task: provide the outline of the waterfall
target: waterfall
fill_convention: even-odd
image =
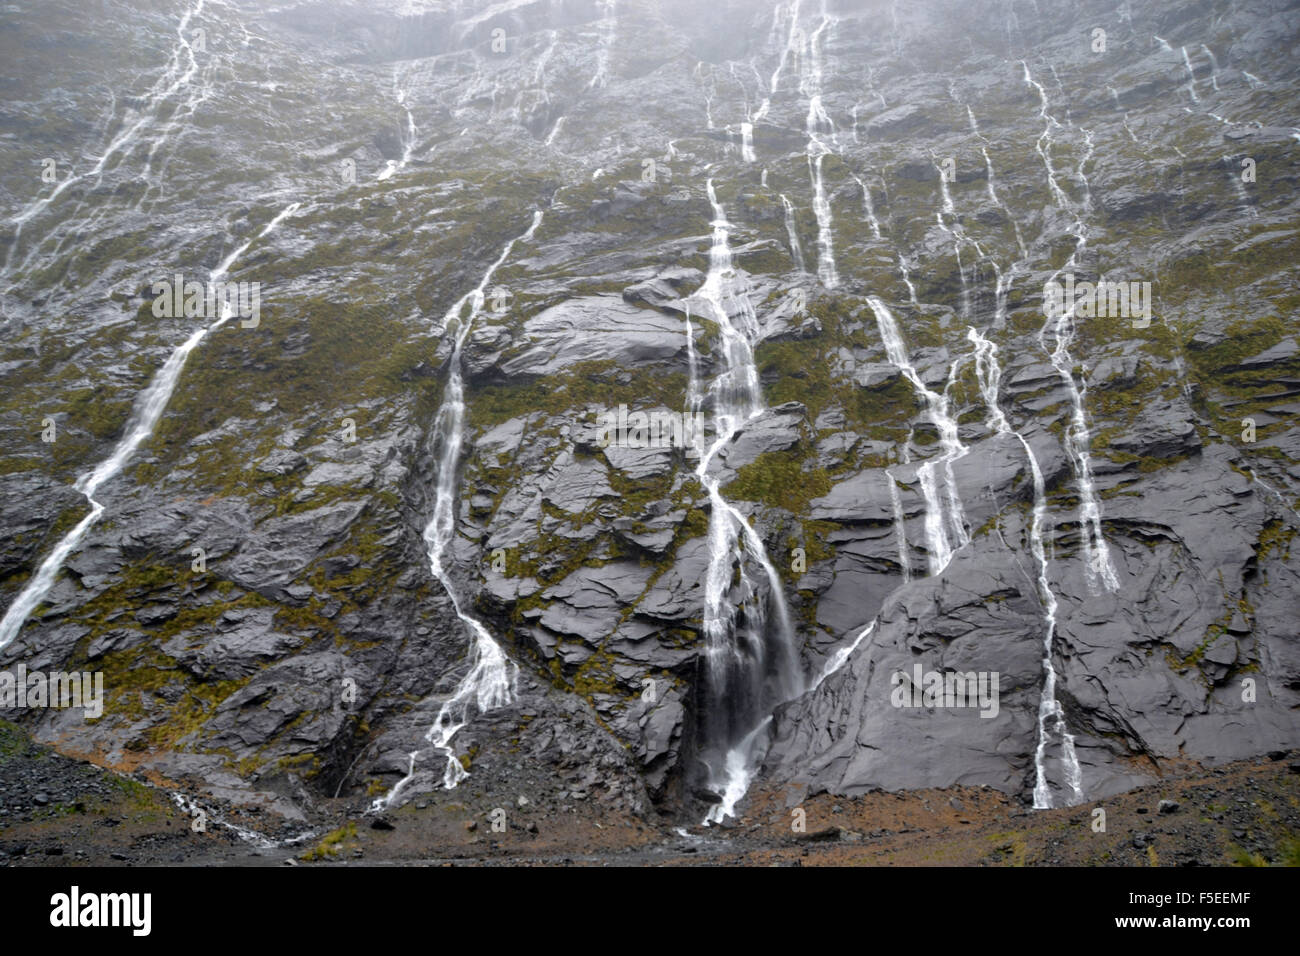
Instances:
[[[1066,430],[1066,446],[1074,466],[1079,493],[1086,571],[1090,587],[1099,579],[1107,590],[1116,591],[1119,586],[1101,525],[1101,513],[1093,482],[1090,457],[1090,432],[1084,408],[1085,387],[1074,381],[1073,360],[1068,349],[1074,338],[1074,303],[1054,319],[1050,317],[1039,332],[1040,345],[1048,351],[1047,338],[1049,328],[1056,342],[1049,354],[1050,360],[1068,389],[1072,408],[1071,421]],[[1071,256],[1066,268],[1073,265],[1075,256]]]
[[[834,152],[835,125],[822,105],[823,69],[820,48],[822,33],[836,21],[826,14],[824,0],[819,24],[808,37],[800,28],[800,0],[794,0],[793,5],[779,4],[774,13],[772,36],[776,36],[782,23],[788,18],[789,28],[779,59],[770,81],[770,93],[777,93],[781,73],[793,55],[799,66],[799,93],[809,101],[804,123],[807,139],[805,151],[813,197],[812,206],[818,227],[818,278],[825,287],[834,288],[840,283],[833,250],[833,214],[825,186],[823,166],[825,156]],[[823,137],[824,132],[829,132],[832,141],[829,145]],[[768,101],[765,100],[760,115],[766,112]]]
[[[463,609],[458,589],[443,561],[456,532],[457,482],[465,413],[462,349],[485,302],[487,285],[518,243],[531,241],[542,220],[543,211],[537,210],[527,231],[506,243],[497,259],[490,265],[477,286],[455,302],[445,314],[444,329],[456,336],[448,363],[448,377],[433,431],[440,445],[436,458],[437,471],[434,513],[422,533],[431,572],[445,590],[469,640],[469,669],[449,698],[445,700],[424,739],[447,760],[443,772],[443,787],[452,789],[469,775],[451,748],[452,737],[469,721],[471,705],[483,713],[507,705],[514,699],[518,669],[483,624]],[[391,807],[415,775],[420,751],[411,754],[408,774],[385,796],[375,801],[374,809]],[[468,315],[462,314],[468,305]]]
[[[1180,48],[1184,66],[1188,75],[1188,84],[1187,88],[1194,104],[1199,104],[1199,98],[1197,94],[1195,85],[1196,81],[1195,73],[1185,46]]]
[[[1254,206],[1250,204],[1249,198],[1244,186],[1237,167],[1231,157],[1223,156],[1222,160],[1236,192],[1240,208],[1251,218],[1258,218],[1258,213]]]
[[[385,181],[405,168],[411,160],[415,146],[417,134],[417,129],[412,112],[407,102],[407,90],[399,87],[395,78],[395,96],[397,103],[404,109],[406,121],[400,137],[403,153],[400,160],[388,160],[385,169],[376,177],[380,181]]]
[[[926,542],[930,575],[938,575],[946,568],[954,551],[969,542],[963,508],[957,491],[952,469],[952,462],[965,455],[968,449],[960,442],[957,423],[951,414],[948,396],[934,391],[924,384],[909,359],[906,346],[894,316],[878,297],[870,296],[868,302],[874,314],[890,362],[902,372],[926,407],[932,422],[938,431],[941,451],[939,456],[924,463],[917,472],[926,506],[925,522]]]
[[[1003,212],[1013,229],[1020,258],[1012,262],[1005,271],[993,260],[989,260],[996,276],[995,293],[995,312],[993,328],[1004,328],[1007,316],[1007,303],[1010,287],[1017,273],[1029,255],[1019,224],[997,192],[995,171],[988,149],[989,142],[981,133],[972,108],[966,106],[971,129],[981,142],[981,152],[985,161],[987,175],[986,190],[990,200]]]
[[[551,146],[556,138],[559,134],[567,117],[562,114],[556,121],[546,138],[544,142],[544,146]]]
[[[95,496],[102,486],[120,473],[142,443],[151,436],[168,404],[189,356],[208,335],[225,325],[235,314],[228,302],[223,301],[222,313],[216,321],[197,329],[173,351],[148,386],[136,399],[124,434],[109,457],[77,480],[75,487],[86,499],[92,509],[61,540],[14,600],[0,621],[0,651],[13,641],[32,612],[47,596],[66,560],[102,516],[105,507]],[[300,203],[293,203],[276,215],[262,230],[240,245],[223,260],[210,275],[209,290],[217,283],[224,280],[231,266],[256,241],[266,236],[300,207]]]
[[[813,208],[818,227],[818,277],[827,288],[834,288],[839,282],[833,251],[833,216],[825,188],[823,169],[824,158],[830,151],[813,132],[820,116],[829,120],[821,106],[820,97],[815,97],[809,102],[808,125],[810,137],[807,150],[808,160],[813,189]]]
[[[971,326],[967,336],[975,348],[976,376],[988,414],[987,425],[999,434],[1014,436],[1024,449],[1031,472],[1034,496],[1030,531],[1030,546],[1037,570],[1036,583],[1044,618],[1043,661],[1044,680],[1038,709],[1035,766],[1034,808],[1051,809],[1052,804],[1046,769],[1049,738],[1054,734],[1059,737],[1066,780],[1072,795],[1071,805],[1083,802],[1081,773],[1074,746],[1074,738],[1068,731],[1063,709],[1056,697],[1056,674],[1053,661],[1058,602],[1050,586],[1049,567],[1044,541],[1044,527],[1048,516],[1044,476],[1033,450],[1021,433],[1013,429],[998,403],[1001,371],[997,358],[997,346]]]
[[[874,205],[869,187],[861,178],[853,175],[863,194],[864,212],[873,234],[873,238],[881,239],[881,232],[878,220],[875,213]]]
[[[128,108],[122,128],[109,142],[86,173],[70,175],[57,184],[48,196],[34,200],[10,220],[15,230],[0,276],[5,277],[9,275],[13,257],[18,248],[23,227],[75,183],[102,176],[109,161],[136,141],[144,128],[152,124],[159,116],[161,105],[186,86],[198,70],[198,62],[186,33],[193,18],[203,12],[205,0],[197,0],[196,4],[182,15],[177,27],[178,41],[161,76],[142,97],[143,102],[134,121],[126,122],[132,111]],[[40,246],[38,242],[20,265],[25,269]],[[164,136],[172,129],[169,123],[160,135]],[[83,199],[77,206],[73,216],[87,200]]]
[[[911,581],[911,565],[909,551],[909,546],[906,536],[904,516],[899,492],[893,475],[886,469],[885,476],[890,496],[894,527],[899,555],[899,562],[905,584]]]
[[[839,282],[833,251],[833,217],[824,182],[823,163],[825,156],[833,150],[822,140],[821,129],[827,129],[834,135],[834,125],[822,105],[821,95],[823,74],[819,45],[821,35],[832,22],[823,10],[821,22],[808,39],[808,69],[801,79],[800,88],[809,98],[806,126],[808,141],[806,150],[813,193],[813,207],[818,226],[818,277],[827,288],[834,288]]]
[[[781,193],[780,198],[783,204],[785,215],[785,223],[789,239],[792,256],[800,272],[806,272],[806,265],[800,242],[797,234],[793,206],[785,195]]]
[[[1210,48],[1202,42],[1199,47],[1208,57],[1211,67],[1211,73],[1210,80],[1212,88],[1215,92],[1219,92],[1219,87],[1217,82],[1217,78],[1219,71],[1219,65],[1216,57]]]
[[[1050,734],[1054,733],[1060,738],[1062,755],[1061,760],[1072,796],[1070,806],[1083,802],[1081,771],[1074,745],[1074,737],[1068,731],[1064,713],[1056,695],[1056,674],[1053,661],[1058,602],[1050,587],[1047,559],[1044,546],[1043,526],[1046,519],[1046,499],[1043,475],[1036,459],[1023,435],[1016,434],[1026,451],[1031,469],[1035,497],[1030,532],[1031,549],[1039,570],[1037,584],[1044,615],[1043,662],[1044,680],[1038,711],[1038,740],[1035,752],[1035,768],[1034,807],[1039,810],[1052,808],[1051,791],[1047,780],[1046,761]]]
[[[1029,256],[1018,223],[996,191],[994,168],[986,147],[982,146],[981,151],[986,162],[987,180],[987,191],[990,198],[1004,213],[1012,225],[1016,238],[1017,244],[1022,260]]]
[[[836,650],[834,654],[828,659],[821,672],[809,688],[809,692],[813,691],[829,677],[841,669],[861,644],[873,631],[877,622],[873,619],[854,639],[851,643]]]
[[[947,176],[944,170],[938,163],[934,165],[939,174],[941,197],[941,206],[942,212],[951,215],[955,215],[955,208],[948,185],[948,181]],[[946,230],[947,228],[940,215],[939,222]]]
[[[1072,407],[1071,420],[1066,430],[1066,448],[1074,468],[1080,499],[1080,512],[1087,579],[1090,589],[1099,580],[1108,591],[1118,590],[1119,585],[1101,525],[1101,513],[1092,478],[1090,446],[1091,438],[1085,410],[1086,387],[1075,381],[1069,348],[1075,336],[1075,303],[1071,303],[1054,316],[1050,309],[1038,336],[1041,347],[1048,352],[1051,363],[1067,387]],[[1069,212],[1074,208],[1056,184],[1054,171],[1050,161],[1050,129],[1059,125],[1048,113],[1049,104],[1044,89],[1033,81],[1025,65],[1025,81],[1038,89],[1041,105],[1040,115],[1049,122],[1042,136],[1047,138],[1047,148],[1038,149],[1046,165],[1050,186],[1060,208]],[[1064,265],[1051,276],[1050,282],[1055,282],[1060,275],[1075,268],[1079,254],[1086,245],[1086,230],[1081,219],[1075,217],[1076,248]],[[1084,190],[1084,209],[1091,205],[1090,187],[1082,169],[1093,153],[1093,135],[1085,130],[1086,150],[1076,169]],[[1049,349],[1047,341],[1050,332],[1055,344]]]
[[[1050,192],[1058,206],[1064,209],[1069,207],[1068,199],[1059,187],[1051,160],[1052,130],[1061,126],[1048,112],[1049,102],[1045,91],[1041,85],[1033,79],[1025,61],[1021,61],[1025,83],[1034,87],[1040,98],[1040,117],[1045,123],[1044,131],[1036,141],[1036,149],[1045,166]]]
[[[793,5],[779,3],[774,11],[772,34],[773,38],[777,35],[781,21],[788,16],[789,28],[785,42],[782,46],[778,63],[771,76],[769,87],[769,92],[774,95],[777,91],[781,73],[785,68],[791,53],[799,57],[802,46],[798,25],[801,0],[793,0]]]
[[[694,297],[702,302],[705,314],[717,324],[721,341],[715,351],[725,366],[707,389],[713,407],[714,439],[702,455],[694,473],[709,495],[708,563],[703,614],[708,703],[701,711],[705,734],[704,761],[711,771],[709,784],[722,798],[704,822],[719,822],[733,813],[758,764],[760,739],[775,706],[803,692],[803,681],[782,583],[761,541],[743,514],[722,496],[718,478],[708,470],[714,458],[764,406],[752,349],[758,331],[756,314],[733,264],[729,240],[729,225],[710,178],[706,185],[713,215],[709,269],[704,283]],[[693,342],[690,347],[691,379],[688,402],[700,401]],[[688,317],[688,343],[693,333]]]
[[[914,285],[910,276],[910,270],[900,252],[898,256],[899,269],[904,283],[909,293],[909,301],[914,308],[919,308],[919,303]]]
[[[597,64],[596,71],[588,85],[588,89],[604,88],[608,80],[608,70],[611,51],[617,32],[616,11],[617,0],[597,0],[601,15],[597,28],[598,37]]]

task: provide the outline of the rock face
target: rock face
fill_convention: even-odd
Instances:
[[[0,669],[102,671],[106,710],[96,721],[73,709],[6,710],[41,742],[170,784],[301,819],[323,798],[411,797],[443,786],[441,763],[410,760],[476,661],[423,537],[433,506],[453,362],[463,375],[465,413],[448,568],[459,606],[485,625],[518,671],[509,703],[476,707],[448,746],[479,788],[534,774],[557,794],[698,820],[717,800],[700,760],[711,673],[705,622],[715,511],[703,475],[754,529],[781,581],[798,681],[756,736],[756,779],[830,793],[986,784],[1045,807],[1102,797],[1155,779],[1169,761],[1219,762],[1300,746],[1300,555],[1300,460],[1297,248],[1296,9],[1282,0],[1232,4],[1040,0],[1036,16],[992,0],[894,5],[873,2],[687,4],[684,0],[444,5],[318,0],[88,13],[70,0],[0,10],[0,46],[11,77],[0,117],[0,380],[0,604],[12,604],[90,507],[77,482],[115,454],[147,413],[148,386],[201,324],[213,329],[186,358],[159,418],[94,496],[102,506],[13,642],[0,649]],[[176,275],[202,283],[234,252],[229,279],[259,284],[260,314],[165,316],[154,285]],[[765,401],[720,448],[715,413],[742,360]],[[995,695],[978,708],[910,694],[914,674],[969,675]],[[1125,282],[1127,306],[1077,298],[1061,320],[1044,288]]]

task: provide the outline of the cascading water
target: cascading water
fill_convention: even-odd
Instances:
[[[834,257],[833,242],[833,216],[826,190],[823,173],[823,163],[825,156],[834,151],[823,139],[823,130],[834,135],[834,125],[822,105],[821,95],[823,75],[820,50],[821,35],[833,21],[823,11],[821,22],[808,38],[807,71],[801,76],[800,89],[809,99],[806,126],[808,140],[806,150],[813,193],[813,208],[818,226],[818,275],[823,285],[830,289],[838,285],[839,279]]]
[[[1019,253],[1019,259],[1015,261],[1004,271],[993,263],[996,274],[994,328],[1001,328],[1005,326],[1007,314],[1007,302],[1011,286],[1022,266],[1029,256],[1019,224],[996,191],[994,167],[986,146],[981,146],[981,151],[986,163],[987,179],[986,188],[991,201],[1001,209],[1013,228]],[[974,118],[972,113],[972,124],[978,132],[978,127],[974,125]]]
[[[748,421],[763,411],[764,405],[752,348],[758,332],[756,315],[733,264],[729,240],[729,225],[710,178],[706,186],[713,215],[709,269],[703,286],[692,296],[704,305],[703,314],[717,324],[720,340],[716,353],[725,365],[706,391],[713,410],[714,440],[702,454],[695,473],[709,497],[708,563],[703,620],[709,701],[702,709],[704,763],[710,768],[710,785],[722,798],[707,815],[705,823],[720,822],[732,813],[746,790],[761,756],[758,744],[775,706],[801,693],[803,681],[782,583],[760,539],[742,513],[722,496],[717,476],[709,472],[711,463]],[[692,343],[689,400],[700,401]]]
[[[1001,199],[996,190],[996,177],[994,167],[986,145],[981,145],[981,152],[985,160],[987,176],[986,188],[991,201],[1000,208],[1011,224],[1015,235],[1018,249],[1022,260],[1028,258],[1028,252],[1018,223],[1010,210]]]
[[[551,146],[561,131],[567,117],[565,116],[559,116],[546,138],[544,142],[544,146]]]
[[[157,121],[163,104],[188,85],[199,68],[187,31],[192,20],[203,12],[205,0],[197,0],[194,6],[184,12],[177,26],[178,41],[161,76],[144,95],[137,114],[133,121],[123,123],[123,127],[110,141],[86,173],[70,175],[58,183],[49,195],[33,201],[10,220],[15,229],[0,277],[7,278],[10,272],[13,257],[19,246],[23,227],[71,186],[84,180],[100,177],[106,170],[110,160],[136,141],[144,129]],[[37,242],[20,265],[24,270],[37,253],[41,244]],[[76,214],[87,200],[82,199],[72,215]],[[168,123],[163,129],[163,136],[171,130]],[[127,118],[134,111],[128,109]]]
[[[1025,83],[1036,90],[1040,99],[1040,117],[1045,123],[1044,131],[1036,140],[1036,149],[1045,166],[1050,192],[1058,206],[1064,209],[1069,208],[1069,200],[1059,186],[1051,160],[1052,130],[1060,128],[1060,124],[1049,112],[1049,101],[1043,86],[1033,79],[1026,62],[1021,61]]]
[[[1074,338],[1074,306],[1072,302],[1069,307],[1062,309],[1059,316],[1049,317],[1039,333],[1040,345],[1049,355],[1052,364],[1067,387],[1072,405],[1071,421],[1066,430],[1066,446],[1074,467],[1080,500],[1080,515],[1083,526],[1083,543],[1085,554],[1085,567],[1090,587],[1098,580],[1108,590],[1117,590],[1119,585],[1101,525],[1101,513],[1093,482],[1090,455],[1090,433],[1084,408],[1085,389],[1075,381],[1072,370],[1073,360],[1068,350]],[[1048,351],[1047,337],[1050,331],[1056,344]],[[1073,254],[1064,268],[1071,268],[1076,260]]]
[[[151,436],[168,404],[189,356],[208,335],[225,325],[235,314],[229,303],[223,302],[222,312],[217,320],[196,330],[173,351],[146,389],[137,397],[125,432],[110,456],[76,482],[75,487],[86,499],[92,509],[62,539],[15,599],[0,621],[0,651],[13,641],[32,612],[47,596],[66,560],[102,516],[105,506],[94,497],[102,486],[121,472],[141,444]],[[211,273],[208,288],[224,280],[231,266],[256,241],[266,236],[299,208],[300,203],[293,203],[280,212],[261,230],[230,253]]]
[[[617,31],[616,10],[617,0],[597,0],[597,5],[602,13],[597,27],[598,35],[597,66],[596,71],[588,85],[588,89],[602,89],[608,81],[608,71],[611,52]]]
[[[1258,218],[1258,213],[1253,205],[1252,206],[1238,171],[1232,159],[1227,156],[1222,156],[1223,162],[1238,198],[1240,208],[1252,219]]]
[[[485,302],[487,285],[518,243],[531,240],[544,217],[539,209],[525,233],[509,241],[482,277],[479,284],[454,303],[445,315],[444,326],[448,334],[454,329],[454,343],[448,362],[448,376],[433,432],[440,444],[436,459],[435,512],[422,533],[431,572],[442,585],[470,641],[467,672],[443,704],[425,737],[435,752],[444,757],[443,786],[450,790],[469,775],[451,748],[452,737],[469,721],[471,704],[483,713],[508,705],[514,698],[518,669],[483,624],[462,608],[458,589],[443,561],[455,534],[458,473],[465,415],[462,349]],[[416,766],[422,752],[412,752],[407,774],[387,795],[376,800],[372,809],[392,807],[418,774]]]
[[[1187,88],[1193,103],[1198,105],[1200,101],[1196,91],[1196,78],[1195,73],[1185,46],[1180,48],[1184,66],[1188,75],[1188,83]]]
[[[881,229],[875,211],[874,204],[869,186],[860,178],[855,175],[853,177],[859,186],[863,195],[864,213],[872,230],[873,238],[881,239]]]
[[[785,223],[792,255],[800,272],[806,272],[806,264],[796,228],[793,205],[785,195],[781,193],[780,198],[784,207]]]
[[[1043,646],[1044,681],[1038,712],[1038,741],[1035,753],[1036,780],[1034,790],[1034,808],[1047,810],[1053,806],[1046,768],[1049,737],[1053,733],[1060,739],[1061,761],[1072,797],[1070,806],[1083,802],[1082,777],[1072,735],[1068,731],[1063,708],[1056,697],[1056,675],[1053,659],[1058,603],[1051,589],[1042,531],[1046,516],[1046,501],[1044,479],[1037,461],[1024,438],[1018,435],[1028,454],[1035,496],[1030,532],[1031,549],[1039,570],[1037,583],[1046,623]]]
[[[756,155],[753,148],[753,122],[746,121],[740,124],[742,157],[745,162],[752,163],[756,161]]]
[[[823,69],[821,48],[824,33],[837,21],[827,14],[824,0],[822,4],[819,23],[808,35],[800,26],[800,0],[795,0],[792,4],[779,3],[774,13],[772,37],[779,35],[781,25],[788,20],[789,28],[770,82],[770,93],[777,94],[781,74],[792,59],[799,65],[799,94],[807,99],[808,107],[805,116],[806,145],[805,150],[812,192],[812,206],[818,229],[818,278],[826,288],[835,288],[840,282],[834,254],[833,213],[827,192],[823,169],[825,156],[835,153],[835,125],[822,104]],[[758,115],[765,115],[770,102],[766,99]]]
[[[887,469],[884,474],[888,486],[893,517],[893,521],[899,556],[899,563],[902,573],[904,584],[909,583],[911,579],[911,565],[909,551],[909,546],[906,535],[904,514],[899,491],[893,476]]]
[[[976,377],[988,413],[987,424],[998,434],[1014,436],[1024,449],[1031,473],[1034,496],[1030,530],[1030,547],[1037,568],[1036,585],[1044,614],[1043,663],[1044,678],[1037,718],[1038,732],[1035,760],[1034,808],[1047,809],[1052,807],[1051,792],[1047,776],[1048,749],[1053,735],[1060,741],[1061,760],[1067,784],[1071,792],[1071,805],[1082,802],[1081,772],[1074,746],[1074,738],[1068,731],[1063,710],[1056,696],[1057,677],[1053,661],[1058,602],[1050,586],[1049,565],[1044,542],[1047,511],[1045,480],[1035,454],[1023,435],[1012,428],[998,401],[1001,374],[996,345],[971,326],[967,336],[974,346]]]
[[[960,440],[957,423],[951,414],[948,396],[934,391],[924,384],[908,357],[907,348],[894,316],[878,297],[870,296],[867,301],[876,317],[878,328],[890,362],[902,372],[926,407],[932,422],[938,431],[941,451],[940,455],[924,463],[917,472],[926,506],[925,522],[926,542],[930,575],[938,575],[946,568],[954,551],[970,541],[952,469],[953,462],[966,454],[967,450]]]
[[[1210,80],[1212,88],[1215,92],[1219,92],[1219,88],[1217,80],[1219,69],[1218,61],[1215,55],[1208,46],[1203,43],[1199,47],[1208,57],[1211,67],[1211,71]]]
[[[1101,512],[1092,477],[1090,448],[1091,438],[1085,410],[1086,387],[1076,382],[1073,372],[1073,360],[1069,350],[1075,335],[1075,302],[1070,302],[1055,315],[1047,308],[1047,318],[1038,335],[1040,346],[1049,353],[1050,361],[1066,386],[1071,403],[1071,420],[1066,429],[1066,448],[1074,469],[1079,494],[1085,564],[1089,587],[1094,587],[1098,580],[1109,591],[1117,590],[1119,585],[1101,525]],[[1075,225],[1076,247],[1064,266],[1053,274],[1049,282],[1056,282],[1059,276],[1074,269],[1087,240],[1083,219],[1076,214]],[[1049,113],[1049,104],[1045,91],[1033,79],[1025,65],[1024,81],[1038,90],[1041,104],[1040,115],[1048,122],[1043,134],[1050,148],[1050,130],[1061,126]],[[1040,148],[1046,167],[1051,191],[1061,209],[1073,213],[1075,208],[1056,184],[1049,150]],[[1085,138],[1087,150],[1079,162],[1077,170],[1084,190],[1084,208],[1091,204],[1090,188],[1082,170],[1092,153],[1092,137],[1089,132]],[[1048,349],[1048,334],[1054,337],[1054,345]]]
[[[911,271],[900,252],[897,256],[899,268],[902,279],[909,294],[909,301],[914,308],[919,308],[920,304],[918,300],[916,290],[911,278]]]
[[[813,691],[829,677],[842,668],[865,639],[873,632],[877,622],[873,619],[849,644],[838,649],[827,660],[822,670],[809,687],[809,692]]]
[[[400,137],[403,150],[400,160],[388,160],[385,169],[376,177],[380,181],[385,181],[404,169],[410,163],[416,143],[417,129],[412,112],[407,102],[408,92],[399,86],[396,90],[395,96],[398,104],[404,109],[406,122]]]
[[[801,0],[793,0],[792,4],[778,3],[774,11],[772,34],[773,39],[779,34],[780,26],[784,20],[788,19],[789,27],[784,43],[781,45],[778,62],[770,78],[769,91],[772,95],[777,92],[781,74],[788,64],[789,57],[793,53],[797,61],[803,48],[798,24],[800,13]]]
[[[961,313],[965,318],[970,316],[970,293],[962,257],[962,244],[963,236],[959,225],[948,226],[943,215],[955,216],[955,208],[948,185],[947,175],[942,167],[936,164],[935,168],[939,173],[941,200],[941,209],[936,214],[936,221],[940,228],[951,237],[961,285]]]

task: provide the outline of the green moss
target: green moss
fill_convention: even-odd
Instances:
[[[1290,561],[1291,544],[1296,534],[1296,530],[1277,519],[1268,519],[1260,530],[1255,548],[1258,563],[1262,564],[1275,550],[1283,562]]]
[[[1250,852],[1235,844],[1229,844],[1226,853],[1232,865],[1240,867],[1265,867],[1269,865],[1267,860],[1261,855]]]
[[[1189,352],[1189,359],[1198,372],[1207,376],[1239,364],[1246,359],[1277,344],[1290,330],[1287,320],[1275,315],[1271,315],[1250,322],[1242,321],[1232,323],[1226,328],[1224,340],[1208,348]]]
[[[7,758],[22,754],[27,748],[29,740],[25,732],[17,725],[6,720],[0,719],[0,762]]]
[[[804,465],[808,458],[807,450],[797,446],[791,449],[769,452],[737,470],[737,477],[723,489],[724,496],[730,500],[756,501],[782,508],[796,515],[808,513],[810,500],[829,494],[833,484],[823,469],[804,470]]]
[[[313,862],[335,858],[346,850],[357,846],[356,840],[357,830],[355,822],[349,822],[343,826],[326,834],[316,845],[300,854],[298,858],[306,862]]]
[[[146,735],[151,744],[158,749],[176,749],[179,741],[198,732],[223,701],[248,684],[252,677],[235,680],[225,680],[191,684],[182,697],[168,708],[166,719],[150,728]]]

